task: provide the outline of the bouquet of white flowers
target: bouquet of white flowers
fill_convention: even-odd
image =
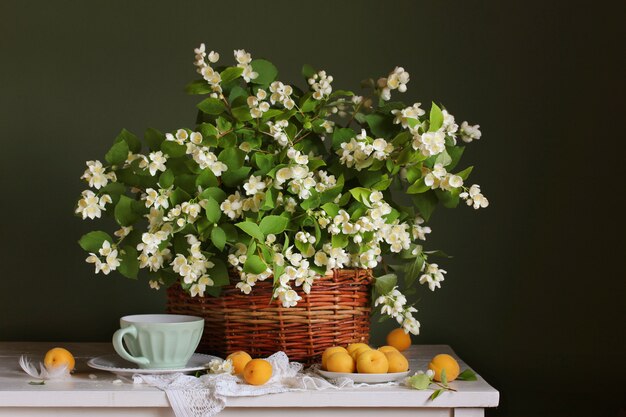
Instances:
[[[375,304],[382,306],[382,312],[397,319],[407,332],[418,333],[419,325],[412,313],[416,311],[401,292],[425,283],[431,291],[439,288],[446,272],[429,259],[440,252],[424,250],[421,243],[431,231],[426,224],[436,206],[455,207],[462,200],[477,209],[489,205],[478,185],[465,185],[473,167],[456,170],[466,144],[482,137],[478,125],[458,124],[450,113],[433,103],[428,112],[418,102],[409,106],[391,99],[392,94],[406,92],[409,74],[399,66],[383,79],[363,81],[369,96],[333,89],[333,76],[304,65],[305,90],[279,81],[277,68],[265,59],[254,59],[245,50],[234,50],[235,65],[218,67],[219,54],[201,46],[195,50],[195,65],[201,78],[187,85],[188,93],[208,96],[198,104],[197,126],[164,134],[152,128],[144,133],[144,143],[133,134],[123,129],[105,156],[106,163],[89,160],[83,178],[91,188],[83,192],[75,212],[84,219],[100,218],[103,212],[113,215],[120,228],[112,234],[93,230],[79,240],[96,272],[107,274],[114,270],[129,278],[137,278],[140,269],[144,269],[152,289],[177,282],[193,296],[219,296],[221,287],[229,283],[228,268],[239,272],[238,289],[249,295],[258,281],[273,279],[273,296],[286,307],[294,306],[322,274],[337,268],[365,268],[385,271],[375,280]],[[401,283],[389,268],[403,271]],[[411,201],[410,207],[398,201]]]

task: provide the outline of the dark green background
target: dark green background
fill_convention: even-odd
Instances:
[[[412,74],[408,93],[400,97],[407,102],[442,102],[458,119],[481,124],[484,138],[467,149],[464,163],[477,165],[471,180],[481,184],[492,205],[479,213],[464,207],[434,213],[430,248],[440,248],[456,256],[441,263],[449,272],[442,289],[432,293],[421,287],[418,317],[423,330],[414,343],[445,343],[451,346],[501,392],[501,406],[489,415],[615,415],[624,405],[624,303],[623,230],[624,157],[623,98],[624,94],[623,11],[609,4],[537,1],[377,1],[154,2],[4,1],[0,3],[0,209],[1,233],[0,340],[108,341],[119,315],[162,310],[165,294],[149,290],[147,283],[94,274],[76,240],[94,225],[73,217],[73,205],[84,185],[79,179],[87,159],[101,158],[122,126],[140,134],[147,126],[166,131],[194,124],[196,97],[186,97],[181,88],[194,77],[193,48],[203,41],[230,63],[234,48],[245,48],[256,57],[267,57],[279,67],[281,80],[300,83],[299,71],[303,62],[328,70],[335,78],[334,88],[358,88],[360,79],[384,75],[400,64]],[[374,324],[373,341],[379,343],[393,323]]]

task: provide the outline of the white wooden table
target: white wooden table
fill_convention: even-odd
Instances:
[[[86,364],[87,360],[93,357],[114,352],[109,343],[58,343],[0,342],[0,417],[72,416],[97,416],[170,417],[174,416],[164,392],[142,384],[114,384],[115,375],[90,369]],[[226,409],[219,416],[289,417],[328,416],[367,416],[478,417],[484,415],[484,408],[498,406],[499,393],[478,375],[478,381],[455,381],[450,384],[458,392],[445,392],[433,401],[428,400],[432,390],[419,391],[400,386],[372,386],[352,389],[292,392],[255,397],[228,398]],[[77,356],[77,370],[69,380],[59,381],[47,381],[45,385],[29,385],[32,378],[19,369],[18,359],[21,354],[27,354],[34,358],[42,358],[44,353],[54,346],[64,346]],[[449,346],[442,345],[412,346],[407,353],[412,371],[427,369],[427,363],[437,353],[448,353],[456,356]],[[462,370],[468,367],[463,361],[459,360]]]

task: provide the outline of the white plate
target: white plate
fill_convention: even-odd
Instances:
[[[399,380],[409,375],[410,371],[395,373],[376,374],[358,373],[344,373],[325,371],[319,369],[318,372],[327,379],[335,379],[344,377],[351,379],[356,383],[366,383],[370,384],[379,383],[384,383]]]
[[[134,363],[124,360],[116,354],[112,354],[96,357],[89,360],[87,364],[91,367],[97,369],[111,372],[121,376],[131,376],[134,374],[167,374],[180,372],[185,373],[207,369],[209,361],[220,358],[209,355],[194,353],[185,367],[172,369],[141,369]]]

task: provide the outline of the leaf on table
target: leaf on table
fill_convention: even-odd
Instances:
[[[475,372],[470,369],[467,369],[461,373],[457,378],[457,380],[466,381],[475,381],[477,380],[477,376]]]
[[[421,374],[417,374],[409,378],[408,383],[408,385],[415,389],[422,390],[426,389],[430,386],[431,382],[431,380],[426,374],[422,373]]]
[[[444,390],[445,389],[438,389],[434,391],[429,398],[431,401],[438,397]]]

